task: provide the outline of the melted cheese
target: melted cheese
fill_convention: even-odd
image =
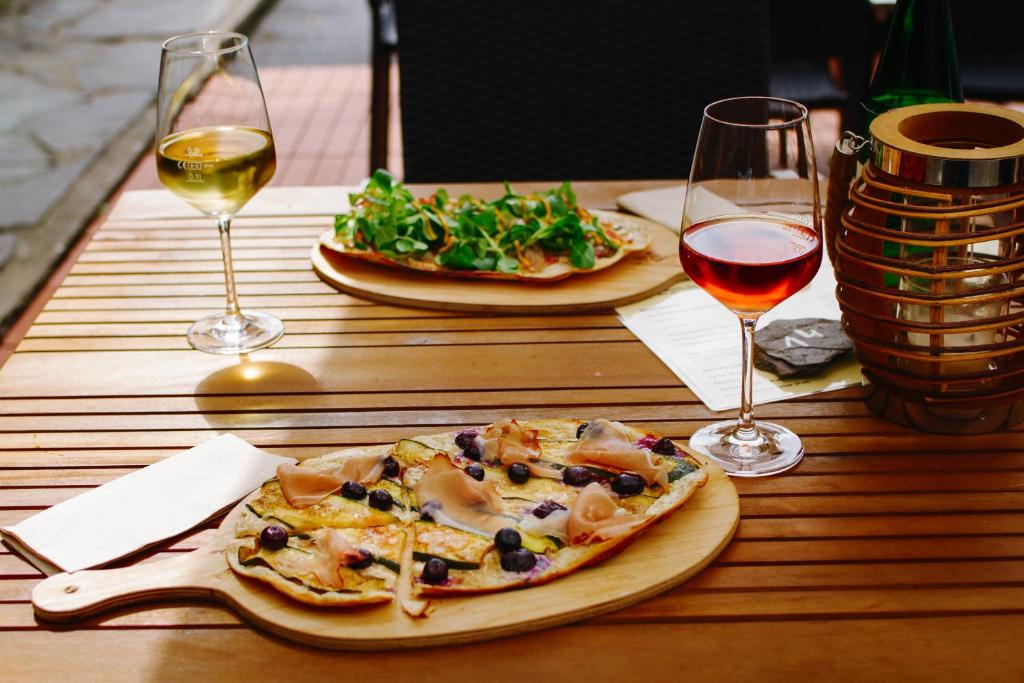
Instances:
[[[536,536],[550,536],[558,539],[563,542],[568,542],[569,538],[568,529],[568,523],[570,514],[569,510],[554,510],[543,518],[536,517],[531,514],[524,517],[518,525],[520,529]]]
[[[628,513],[619,507],[609,493],[596,482],[592,482],[581,490],[569,513],[567,524],[567,531],[570,544],[575,545],[606,540],[625,534],[647,519],[643,516]]]
[[[567,457],[566,462],[575,465],[587,464],[635,473],[641,476],[649,483],[657,483],[664,489],[669,488],[668,474],[675,466],[665,458],[654,454],[649,449],[637,448],[621,423],[599,419],[591,422]]]
[[[501,529],[510,525],[509,520],[503,516],[504,505],[493,482],[475,480],[453,465],[445,455],[437,455],[428,469],[414,487],[414,492],[421,510],[428,510],[436,522],[482,535],[491,536]]]
[[[378,481],[383,473],[386,455],[363,455],[345,459],[341,464],[327,470],[316,470],[291,464],[278,465],[277,473],[282,492],[289,504],[295,507],[306,507],[316,504],[332,493],[336,491],[347,481],[355,481],[362,484],[369,484]]]
[[[516,420],[507,418],[490,425],[482,434],[476,437],[476,442],[484,462],[499,463],[506,467],[515,463],[526,464],[533,476],[561,479],[561,474],[558,470],[536,462],[542,456],[539,441],[539,430],[525,430]]]

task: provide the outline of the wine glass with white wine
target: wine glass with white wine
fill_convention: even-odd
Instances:
[[[276,159],[273,137],[261,87],[246,35],[217,31],[176,36],[163,43],[158,96],[156,157],[158,174],[164,186],[215,221],[220,235],[227,295],[226,312],[209,316],[194,323],[187,333],[188,342],[199,351],[224,354],[240,354],[266,347],[279,340],[284,331],[282,322],[270,314],[240,310],[236,292],[230,242],[231,218],[275,175]]]

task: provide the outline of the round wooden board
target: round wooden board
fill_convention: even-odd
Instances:
[[[315,244],[311,254],[313,268],[320,278],[344,292],[385,303],[448,310],[543,314],[581,312],[604,310],[646,298],[685,278],[678,261],[678,236],[661,225],[639,217],[608,211],[593,212],[613,220],[639,223],[649,227],[653,242],[647,251],[631,254],[615,265],[597,272],[576,274],[562,280],[544,283],[449,277],[378,265],[345,256]]]
[[[739,497],[729,478],[716,466],[705,463],[710,475],[707,484],[670,517],[644,531],[625,551],[607,560],[544,585],[500,593],[434,599],[428,618],[414,619],[402,612],[398,603],[349,609],[318,608],[298,603],[261,582],[237,576],[228,566],[223,551],[232,537],[235,520],[252,493],[227,516],[212,539],[199,550],[164,561],[110,570],[92,570],[53,576],[37,585],[32,598],[37,615],[46,621],[67,622],[89,617],[110,609],[140,602],[188,598],[211,599],[229,605],[245,620],[279,636],[305,644],[334,649],[384,650],[458,644],[529,632],[607,613],[646,600],[688,579],[709,564],[731,540],[739,521]]]

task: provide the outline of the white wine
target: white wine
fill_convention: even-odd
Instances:
[[[214,217],[222,218],[231,217],[262,187],[273,177],[276,167],[276,155],[272,136],[269,132],[255,128],[238,126],[215,126],[180,131],[167,136],[159,144],[157,150],[157,167],[159,177],[164,186],[202,212]]]

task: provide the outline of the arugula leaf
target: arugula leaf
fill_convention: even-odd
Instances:
[[[582,269],[589,269],[594,267],[595,263],[595,256],[593,246],[587,241],[581,239],[573,243],[570,256],[570,261],[574,267]]]
[[[380,169],[373,173],[362,193],[350,193],[351,211],[335,216],[335,231],[338,240],[359,249],[371,249],[396,260],[433,258],[443,268],[511,273],[524,269],[520,259],[528,250],[540,250],[545,257],[566,255],[574,267],[587,270],[595,265],[594,245],[601,244],[614,251],[619,247],[597,220],[578,207],[576,196],[568,182],[543,192],[520,196],[506,181],[503,196],[489,203],[466,195],[453,201],[444,189],[438,189],[430,199],[418,200],[386,170]],[[532,262],[537,258],[526,254]]]
[[[519,271],[519,262],[513,258],[503,257],[497,261],[497,270],[504,273],[511,273]]]
[[[476,270],[487,271],[494,271],[497,261],[492,255],[488,257],[481,257],[473,259],[472,264]]]
[[[374,172],[371,178],[371,185],[375,185],[381,189],[386,193],[390,193],[392,189],[393,177],[386,169],[379,169]]]
[[[474,270],[473,262],[476,257],[471,247],[467,244],[461,244],[438,256],[437,259],[438,264],[448,268],[459,270]]]

